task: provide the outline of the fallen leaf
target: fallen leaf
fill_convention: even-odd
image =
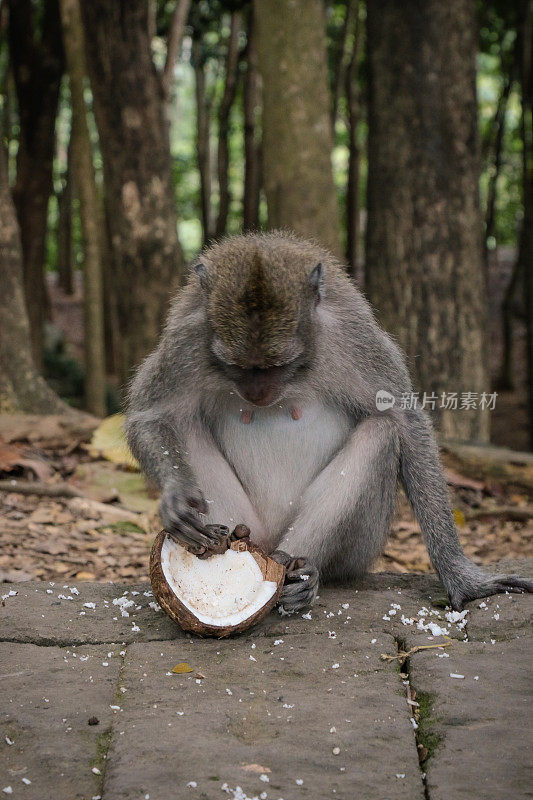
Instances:
[[[472,479],[453,471],[449,469],[445,469],[446,482],[450,485],[462,488],[468,488],[480,491],[484,489],[485,485],[483,482]]]
[[[138,470],[139,466],[132,454],[128,446],[123,432],[124,414],[114,414],[104,419],[95,431],[88,447],[88,451],[93,457],[97,458],[102,457],[111,462],[123,465],[131,469]]]
[[[172,672],[176,674],[181,674],[193,672],[193,670],[187,663],[183,662],[179,663],[173,667]]]
[[[91,572],[87,571],[81,571],[75,574],[75,578],[79,580],[83,580],[90,581],[95,580],[95,574]]]
[[[19,469],[28,470],[34,473],[39,480],[44,481],[50,478],[53,474],[53,470],[47,462],[32,455],[27,448],[16,445],[10,445],[0,438],[0,473],[5,472],[9,473]]]
[[[453,511],[454,520],[456,525],[459,526],[464,526],[466,523],[466,519],[464,514],[460,509],[454,508]]]
[[[248,772],[252,772],[260,774],[271,773],[271,769],[267,767],[263,766],[259,764],[252,763],[250,764],[243,764],[242,769]]]

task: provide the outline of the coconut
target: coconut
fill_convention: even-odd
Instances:
[[[265,617],[278,601],[284,582],[285,568],[267,555],[247,538],[231,542],[228,549],[222,554],[216,554],[206,559],[201,559],[187,550],[162,531],[156,538],[152,548],[150,562],[150,577],[155,597],[163,610],[185,630],[192,631],[202,636],[224,637],[241,632]]]

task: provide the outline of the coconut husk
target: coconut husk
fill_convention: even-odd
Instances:
[[[232,626],[219,626],[205,623],[198,619],[180,600],[167,583],[161,564],[161,550],[167,534],[163,531],[156,536],[153,544],[150,559],[150,578],[155,597],[162,609],[186,631],[191,631],[200,636],[220,638],[224,638],[242,632],[257,623],[267,615],[278,602],[283,586],[285,575],[285,567],[272,559],[259,547],[247,538],[231,542],[230,549],[240,552],[247,551],[252,555],[261,570],[264,580],[275,582],[278,587],[270,599],[259,609],[249,617]]]

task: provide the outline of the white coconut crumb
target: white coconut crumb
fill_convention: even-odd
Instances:
[[[385,615],[381,618],[386,621],[390,621],[390,617],[391,616]]]
[[[14,590],[10,590],[7,594],[2,595],[2,601],[4,601],[10,597],[16,596],[18,593],[18,592]]]
[[[187,788],[197,788],[197,782],[195,781],[190,781],[186,784]]]
[[[451,623],[455,623],[460,630],[465,628],[467,621],[466,616],[470,610],[466,609],[463,611],[449,611],[445,613],[445,618]]]
[[[78,596],[79,594],[79,589],[78,591],[77,587],[69,587],[69,591],[74,595]]]
[[[110,705],[109,708],[115,712],[122,710],[121,709],[121,707],[117,705]]]
[[[267,774],[264,773],[259,776],[259,779],[263,782],[269,783],[270,782],[269,778]]]
[[[340,747],[337,746],[333,748],[332,751],[333,754],[336,755],[340,754]]]
[[[312,619],[311,612],[307,612],[307,613],[301,615],[303,619],[311,620]]]
[[[233,692],[228,688],[226,688],[226,693],[230,696],[234,695],[233,694]]]
[[[463,679],[466,677],[462,674],[452,673],[450,673],[450,677],[452,678],[459,679]]]
[[[46,592],[48,594],[53,594],[53,593],[52,589],[47,589]]]
[[[93,609],[97,608],[96,607],[96,604],[93,602],[87,602],[82,605],[86,608]]]
[[[493,617],[495,621],[499,620],[500,616],[499,613],[494,613]]]
[[[415,731],[416,730],[418,729],[418,725],[413,716],[412,718],[411,716],[410,721]]]
[[[24,777],[20,780],[26,785],[31,785],[32,781],[25,777]]]
[[[108,662],[107,661],[103,661],[105,662],[102,662],[102,666],[106,667],[108,666]]]
[[[254,656],[250,655],[249,658],[252,661],[256,662],[257,660]]]
[[[131,628],[132,632],[140,632],[140,630],[139,626],[134,623],[133,623]]]
[[[477,681],[479,680],[479,676],[477,674],[475,677],[474,675],[474,680]]]
[[[447,652],[443,652],[441,653],[436,653],[437,657],[442,658],[449,658],[449,654]]]
[[[294,708],[294,704],[290,704],[284,703],[282,707],[286,709],[290,709]]]
[[[338,669],[340,665],[339,663],[335,663],[332,665],[332,669]]]
[[[349,608],[349,603],[343,603],[342,606],[343,609],[345,610]]]
[[[396,773],[396,778],[400,779],[404,779],[405,777],[405,773]]]
[[[285,641],[282,639],[276,639],[273,644],[274,646],[278,646],[278,645],[283,643]]]
[[[378,639],[374,638],[371,640],[371,644],[375,644],[377,640]]]
[[[148,604],[150,608],[152,608],[154,612],[159,612],[161,609],[161,607],[157,602],[153,601]]]
[[[268,796],[266,791],[262,791],[259,796],[260,800],[266,800]]]
[[[331,639],[335,639],[336,637],[336,632],[334,631],[328,631],[328,638]]]
[[[13,791],[11,785],[8,785],[2,789],[3,792],[8,795],[11,795]]]
[[[91,771],[95,774],[98,775],[102,774],[101,773],[100,769],[96,767],[93,767]]]
[[[295,779],[296,784],[300,786],[303,785],[304,780],[300,778],[296,778],[298,779]]]
[[[8,745],[10,746],[14,744],[14,740],[11,739],[7,736],[5,736],[5,740],[7,744]]]

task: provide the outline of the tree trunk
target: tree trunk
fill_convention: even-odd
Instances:
[[[23,270],[26,301],[29,316],[33,356],[38,369],[42,364],[43,326],[47,304],[44,269],[48,203],[52,190],[52,173],[55,139],[55,121],[61,80],[64,64],[58,4],[56,0],[43,0],[42,6],[37,7],[31,0],[9,0],[9,46],[18,103],[19,121],[19,144],[17,156],[17,176],[13,194],[20,228],[23,256]]]
[[[170,96],[174,75],[174,71],[180,54],[185,27],[191,4],[191,0],[176,0],[176,4],[174,10],[171,20],[167,41],[167,55],[162,76],[162,84],[165,97],[168,100]]]
[[[346,72],[346,100],[348,116],[347,124],[349,157],[347,175],[346,204],[346,259],[349,265],[351,275],[355,280],[359,280],[358,267],[359,210],[358,196],[359,192],[359,180],[360,158],[359,146],[357,140],[357,127],[359,119],[359,93],[357,85],[361,36],[361,21],[359,13],[359,3],[356,2],[354,11],[355,17],[354,33],[351,57]]]
[[[84,26],[88,69],[94,98],[94,107],[104,168],[104,182],[111,238],[118,321],[121,338],[121,379],[125,382],[131,371],[156,344],[168,307],[169,295],[183,278],[183,258],[177,235],[177,223],[172,182],[168,127],[163,88],[151,57],[151,44],[148,32],[148,0],[82,0],[81,9]]]
[[[483,264],[482,224],[478,191],[479,161],[475,83],[475,60],[477,37],[474,0],[418,0],[406,4],[397,0],[376,0],[366,6],[369,65],[369,156],[366,279],[370,298],[383,324],[405,350],[419,391],[438,395],[436,419],[446,438],[488,440],[489,430],[488,412],[479,401],[482,392],[490,392],[485,346],[486,334],[486,297]],[[439,408],[442,391],[460,393],[477,393],[476,409],[456,410]]]
[[[263,83],[263,178],[267,198],[269,226],[291,228],[301,235],[313,238],[340,254],[339,215],[331,165],[332,136],[327,72],[324,3],[319,0],[256,0],[254,7],[257,25],[259,67]]]
[[[225,234],[231,199],[229,184],[229,146],[230,114],[235,97],[238,73],[238,40],[241,23],[241,15],[235,11],[231,16],[230,31],[227,44],[225,87],[219,110],[218,151],[218,160],[219,206],[215,232],[215,236],[219,238]]]
[[[2,133],[0,129],[0,296],[3,300],[0,304],[0,413],[26,412],[31,413],[63,413],[68,409],[49,387],[36,370],[32,358],[29,323],[23,291],[22,256],[18,225],[8,181],[6,154],[2,144]]]
[[[245,174],[244,179],[243,210],[243,231],[259,228],[259,204],[261,173],[261,146],[260,141],[256,133],[258,108],[260,104],[259,89],[259,77],[257,69],[257,46],[256,27],[252,5],[249,10],[247,32],[246,65],[243,87],[244,143]]]
[[[357,16],[357,0],[346,0],[345,14],[338,41],[336,44],[334,56],[334,66],[332,80],[332,94],[331,115],[333,138],[335,135],[335,130],[338,113],[338,107],[347,68],[346,61],[346,54],[348,34],[354,12]]]
[[[493,168],[488,187],[485,217],[485,256],[488,272],[488,254],[487,247],[488,239],[494,236],[495,230],[496,212],[497,190],[498,179],[500,174],[502,158],[502,148],[505,129],[506,111],[509,98],[512,86],[512,71],[510,70],[507,76],[499,99],[493,124],[494,134],[494,155]]]
[[[72,188],[73,184],[72,167],[72,131],[71,131],[67,153],[67,164],[63,179],[63,187],[57,196],[58,210],[57,245],[58,283],[63,292],[68,295],[74,295],[74,279],[72,237]]]
[[[85,399],[87,410],[96,416],[105,416],[106,410],[105,356],[104,349],[103,296],[102,262],[100,244],[101,231],[100,227],[101,213],[93,166],[92,149],[88,128],[84,95],[85,64],[83,31],[78,0],[60,0],[60,6],[64,37],[64,45],[69,78],[72,113],[73,164],[80,207],[80,219],[82,232],[84,261],[84,342],[85,364]]]
[[[195,76],[195,91],[197,115],[196,126],[196,140],[197,160],[200,179],[200,195],[201,215],[203,234],[203,245],[207,244],[214,234],[212,217],[211,194],[211,164],[210,141],[210,102],[206,92],[205,77],[205,64],[201,52],[201,42],[194,40],[192,50],[192,58]]]

